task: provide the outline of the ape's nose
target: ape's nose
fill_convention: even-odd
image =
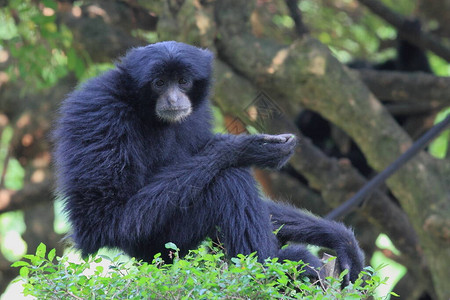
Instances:
[[[167,99],[169,105],[172,106],[176,105],[178,101],[178,98],[176,96],[172,95],[170,95]]]

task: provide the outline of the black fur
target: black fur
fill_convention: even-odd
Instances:
[[[297,138],[291,135],[215,135],[211,133],[209,105],[207,98],[211,79],[212,54],[208,51],[177,42],[163,42],[131,50],[114,69],[90,80],[75,91],[63,102],[55,136],[55,157],[58,174],[59,193],[65,197],[65,207],[72,225],[74,242],[84,255],[96,252],[101,247],[120,248],[130,255],[150,262],[158,251],[169,261],[168,250],[163,246],[168,242],[175,242],[183,256],[208,236],[221,238],[230,257],[240,253],[247,254],[257,251],[259,260],[271,257],[301,259],[315,267],[320,267],[320,261],[302,246],[296,245],[280,251],[282,243],[290,242],[312,244],[333,248],[337,251],[340,267],[351,269],[347,280],[355,280],[363,265],[363,255],[352,232],[341,224],[321,219],[297,209],[261,198],[249,169],[251,165],[272,168],[280,168],[293,153]],[[151,83],[159,77],[178,72],[193,81],[192,88],[186,92],[192,104],[193,112],[180,122],[167,122],[156,117],[155,108],[158,95],[152,89]],[[276,236],[272,233],[282,225]]]

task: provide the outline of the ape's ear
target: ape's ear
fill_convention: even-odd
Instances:
[[[213,58],[214,60],[214,55],[210,50],[206,49],[198,49],[201,50],[204,61],[210,64],[212,64]]]
[[[199,79],[208,79],[212,76],[212,71],[214,55],[211,51],[207,49],[195,48],[195,51],[191,52],[189,57],[185,57],[184,62],[187,65],[192,69],[192,74]]]

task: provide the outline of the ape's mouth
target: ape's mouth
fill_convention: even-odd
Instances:
[[[171,108],[160,110],[157,111],[157,113],[158,117],[166,121],[171,122],[180,122],[190,115],[192,111],[191,107],[186,107],[188,108]]]

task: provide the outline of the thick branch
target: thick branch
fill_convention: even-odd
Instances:
[[[389,112],[394,116],[407,116],[418,115],[429,114],[433,112],[436,112],[445,107],[445,105],[434,103],[436,102],[428,103],[416,103],[407,102],[403,103],[389,103],[384,105]]]
[[[399,72],[381,71],[362,69],[352,71],[359,75],[359,76],[378,99],[384,99],[394,101],[425,102],[439,104],[445,104],[450,105],[450,77],[440,77],[425,73],[417,72],[413,73]]]
[[[415,32],[411,32],[410,28],[405,28],[405,24],[407,24],[408,20],[399,14],[392,11],[386,6],[380,2],[376,0],[359,0],[359,2],[366,6],[373,12],[395,27],[402,37],[407,40],[411,43],[423,49],[428,49],[433,52],[447,61],[450,61],[450,49],[446,47],[440,42],[438,38],[429,33],[427,33],[422,30],[418,30]]]
[[[91,59],[96,62],[111,61],[110,59],[123,55],[128,48],[147,44],[144,40],[135,37],[130,33],[134,29],[155,30],[157,23],[157,17],[144,9],[134,6],[129,5],[125,2],[119,1],[98,1],[92,4],[83,5],[79,11],[72,9],[66,5],[58,12],[58,16],[61,22],[68,26],[72,32],[75,38],[77,46],[89,53]]]
[[[313,188],[321,191],[323,198],[330,207],[336,207],[347,199],[366,183],[366,179],[354,169],[348,160],[337,160],[327,156],[307,139],[302,137],[298,150],[291,161],[292,166],[307,179]],[[382,192],[376,192],[366,201],[361,211],[369,221],[379,227],[381,231],[389,235],[400,250],[408,257],[412,266],[417,264],[420,256],[417,252],[417,237],[405,213],[399,208]],[[239,117],[246,113],[245,108],[254,101],[257,91],[251,83],[236,74],[221,62],[217,62],[216,67],[217,72],[215,88],[215,102],[226,112]],[[267,131],[276,133],[287,132],[299,134],[298,129],[286,118],[282,120],[269,120],[265,122],[268,126]],[[235,93],[229,93],[229,89],[235,91]],[[237,93],[241,97],[234,97]]]

